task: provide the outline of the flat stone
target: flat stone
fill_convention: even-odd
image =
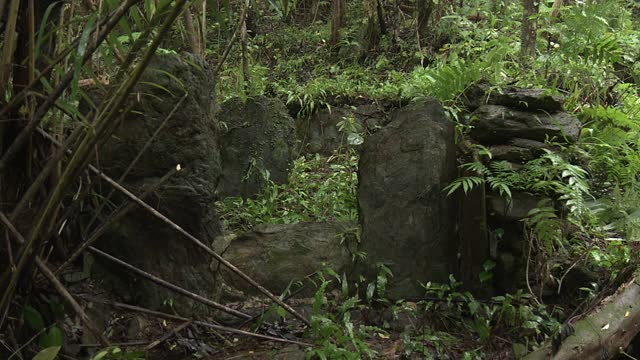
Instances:
[[[492,155],[494,160],[502,160],[512,162],[526,162],[531,160],[535,158],[535,154],[532,150],[527,148],[510,145],[494,145],[488,147]]]
[[[562,112],[551,114],[539,112],[537,113],[521,111],[498,105],[482,105],[472,113],[472,129],[469,135],[474,139],[486,144],[504,144],[514,138],[528,139],[543,142],[548,139],[560,142],[575,143],[580,135],[581,124],[575,116]]]
[[[223,257],[273,293],[280,294],[293,282],[299,281],[328,266],[339,274],[351,272],[352,262],[350,246],[355,238],[356,224],[337,222],[318,223],[307,222],[295,224],[270,224],[258,225],[248,232],[232,237],[226,237],[218,242],[228,244],[223,251]],[[225,295],[234,295],[238,294],[255,295],[260,294],[242,279],[214,261],[212,268],[218,271],[225,288],[235,290]],[[312,289],[307,294],[314,294]]]
[[[544,198],[526,193],[518,192],[514,192],[511,199],[506,199],[498,194],[496,193],[487,193],[487,200],[488,216],[496,217],[504,221],[515,222],[524,219],[532,209],[538,207],[539,202],[544,199]]]
[[[525,111],[554,113],[563,111],[564,96],[557,94],[551,94],[548,90],[540,89],[532,89],[509,87],[501,89],[496,89],[484,84],[471,86],[465,93],[466,102],[468,107],[472,110],[484,105],[500,105]]]

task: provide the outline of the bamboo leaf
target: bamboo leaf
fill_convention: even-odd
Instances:
[[[96,13],[89,18],[89,19],[80,37],[74,64],[74,73],[73,80],[71,83],[72,87],[70,97],[70,102],[74,102],[77,98],[79,89],[79,81],[82,67],[83,63],[83,59],[85,54],[87,45],[97,17]]]

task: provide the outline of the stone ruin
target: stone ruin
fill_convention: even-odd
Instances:
[[[213,97],[214,82],[203,63],[200,68],[175,56],[161,56],[148,68],[144,81],[162,86],[140,85],[136,108],[100,153],[100,164],[105,171],[117,179],[184,94],[187,98],[124,181],[125,186],[137,193],[179,163],[186,169],[154,193],[149,202],[194,235],[207,240],[230,261],[275,293],[280,293],[290,282],[300,280],[326,263],[339,273],[374,275],[376,263],[386,264],[394,274],[388,294],[393,298],[419,298],[425,293],[419,282],[447,282],[450,273],[473,286],[483,262],[491,257],[497,262],[496,289],[506,291],[519,287],[523,263],[523,241],[521,220],[540,200],[525,193],[515,193],[509,203],[482,188],[468,197],[446,195],[442,189],[459,176],[454,126],[436,100],[423,99],[398,108],[371,106],[344,108],[335,114],[353,113],[369,135],[358,149],[360,153],[358,198],[361,230],[360,249],[367,252],[366,263],[352,264],[352,249],[344,249],[339,235],[357,224],[319,223],[260,226],[244,234],[225,235],[213,206],[214,200],[227,196],[254,196],[266,183],[259,171],[267,170],[273,181],[285,183],[293,160],[302,151],[327,153],[343,143],[336,138],[337,119],[325,114],[319,124],[296,124],[281,101],[264,97],[250,98],[244,103],[235,98],[217,107]],[[562,98],[546,94],[540,90],[506,89],[499,91],[476,85],[465,94],[472,121],[471,140],[489,148],[496,158],[518,165],[539,155],[548,139],[565,143],[576,142],[582,126],[577,119],[562,110]],[[100,247],[154,274],[211,298],[222,297],[221,288],[232,288],[225,295],[253,293],[242,281],[222,270],[204,254],[171,229],[139,209],[116,225],[101,241]],[[117,283],[122,295],[155,307],[174,295],[124,274]],[[503,228],[506,233],[498,244],[492,242],[488,229]],[[176,83],[158,68],[180,79],[184,87]]]

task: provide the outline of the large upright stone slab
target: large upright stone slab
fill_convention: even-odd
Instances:
[[[359,185],[358,192],[362,233],[362,248],[367,254],[367,266],[364,271],[371,276],[375,275],[374,270],[377,263],[388,265],[394,274],[388,293],[391,298],[413,298],[423,296],[424,292],[419,283],[428,281],[447,282],[449,274],[455,273],[457,246],[455,238],[456,209],[454,198],[446,198],[443,188],[456,178],[456,169],[454,135],[454,126],[447,118],[441,105],[434,100],[423,100],[397,110],[392,114],[390,123],[368,138],[365,142],[359,165]]]

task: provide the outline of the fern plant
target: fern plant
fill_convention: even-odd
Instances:
[[[520,170],[515,170],[510,162],[502,161],[494,161],[486,165],[478,161],[467,163],[460,166],[463,171],[474,173],[475,175],[459,177],[443,189],[449,196],[460,189],[466,194],[476,187],[487,184],[489,188],[509,200],[512,196],[512,189],[552,197],[563,202],[569,214],[569,219],[576,224],[581,224],[589,220],[591,213],[586,203],[586,199],[592,198],[588,181],[588,174],[586,170],[563,159],[560,155],[546,149],[542,156],[527,163]]]
[[[601,182],[607,182],[626,187],[632,187],[637,188],[637,175],[640,171],[640,158],[637,145],[640,138],[640,126],[638,122],[640,115],[633,115],[640,112],[640,101],[635,94],[627,94],[629,104],[622,108],[604,107],[600,106],[584,109],[580,116],[585,125],[580,145],[589,161],[589,166],[595,174],[601,178]]]
[[[561,228],[561,223],[556,214],[556,210],[549,201],[548,199],[541,201],[536,208],[532,209],[524,220],[527,227],[531,230],[530,237],[537,239],[541,246],[545,251],[547,255],[552,255],[556,249],[564,247],[564,239]]]
[[[460,165],[460,169],[477,174],[478,175],[465,176],[458,178],[445,187],[444,190],[449,196],[461,188],[466,195],[479,185],[488,184],[491,189],[498,192],[502,196],[508,199],[512,197],[508,173],[509,175],[510,170],[512,174],[511,164],[505,161],[491,163],[488,167],[478,161]],[[503,170],[509,169],[509,172]]]
[[[402,97],[411,99],[426,96],[432,96],[442,101],[450,101],[465,90],[471,84],[481,79],[482,71],[482,63],[479,61],[470,62],[460,58],[455,58],[448,63],[435,68],[419,69],[414,70],[411,75],[406,84],[402,85]]]

